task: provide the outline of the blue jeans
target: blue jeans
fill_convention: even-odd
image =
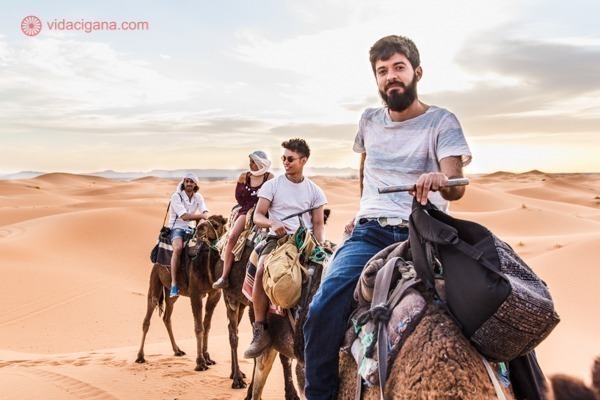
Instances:
[[[356,225],[350,237],[338,251],[310,305],[307,320],[304,326],[306,384],[305,393],[308,400],[325,399],[334,399],[338,388],[338,379],[339,349],[342,344],[348,320],[352,310],[352,298],[357,282],[366,263],[372,256],[389,245],[408,239],[408,228],[395,226],[382,227],[375,221],[368,221]]]
[[[188,229],[176,228],[171,230],[170,235],[171,241],[172,241],[177,238],[180,238],[185,242],[191,237],[193,233],[193,229]]]

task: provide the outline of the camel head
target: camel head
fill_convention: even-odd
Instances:
[[[197,225],[195,237],[201,240],[210,244],[214,244],[223,235],[225,228],[224,228],[227,221],[223,216],[219,215],[212,215],[207,220],[202,222]]]

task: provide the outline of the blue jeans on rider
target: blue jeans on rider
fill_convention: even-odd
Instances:
[[[305,360],[306,382],[305,395],[308,400],[334,399],[338,388],[339,349],[342,344],[348,320],[352,310],[352,299],[356,284],[365,265],[372,256],[389,245],[408,239],[408,228],[397,226],[382,227],[377,221],[361,219],[355,226],[350,237],[337,252],[320,287],[311,302],[306,323],[303,329],[305,341]]]
[[[171,230],[170,234],[171,242],[176,238],[181,238],[184,242],[188,240],[191,236],[193,232],[191,229],[188,229],[176,228]]]

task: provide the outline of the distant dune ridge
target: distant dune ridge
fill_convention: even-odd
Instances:
[[[168,199],[183,172],[179,171],[170,179],[158,176],[140,176],[125,180],[93,175],[54,174],[30,175],[25,179],[0,179],[0,271],[4,278],[0,284],[0,397],[8,399],[38,398],[51,399],[100,398],[130,399],[167,398],[190,399],[216,399],[243,398],[246,392],[230,389],[230,360],[225,311],[221,301],[216,311],[209,341],[209,353],[219,363],[205,372],[194,372],[195,342],[188,298],[180,299],[173,315],[173,327],[180,346],[188,354],[182,358],[173,356],[166,331],[160,319],[155,315],[146,342],[147,364],[134,364],[141,333],[141,325],[145,310],[147,285],[151,266],[148,257],[162,223]],[[538,347],[538,358],[546,374],[569,373],[590,383],[589,372],[595,356],[600,355],[600,312],[597,297],[600,273],[600,174],[547,174],[536,170],[522,174],[501,172],[473,178],[464,198],[451,205],[453,216],[482,223],[511,245],[548,284],[562,321],[548,339]],[[345,224],[357,211],[359,200],[357,180],[315,174],[314,181],[324,189],[332,212],[326,228],[328,239],[339,242]],[[200,189],[212,213],[227,215],[234,204],[234,177],[212,182],[203,176]],[[280,370],[273,370],[264,394],[264,399],[280,399],[283,383]],[[240,329],[240,349],[251,340],[250,326],[245,317]],[[252,362],[241,359],[241,369],[250,377]]]
[[[151,177],[171,179],[178,179],[187,172],[193,172],[201,179],[211,180],[228,179],[236,179],[245,169],[180,169],[178,170],[154,170],[147,172],[120,172],[109,170],[78,175],[98,176],[118,180],[128,180]],[[316,175],[320,176],[351,177],[356,178],[359,171],[353,168],[307,167],[306,172],[308,176]],[[7,180],[28,179],[47,174],[46,172],[33,171],[22,171],[17,173],[7,174],[0,174],[0,180]],[[278,168],[271,169],[276,174],[282,174],[284,169]]]

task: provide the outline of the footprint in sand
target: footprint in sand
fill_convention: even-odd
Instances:
[[[62,374],[35,368],[27,369],[27,373],[34,375],[47,381],[60,389],[77,398],[88,399],[94,398],[112,400],[117,400],[118,399],[102,389],[75,378]]]
[[[9,228],[0,228],[0,239],[5,239],[10,237],[14,238],[19,236],[26,232],[27,231],[23,228],[16,226],[12,226]]]

